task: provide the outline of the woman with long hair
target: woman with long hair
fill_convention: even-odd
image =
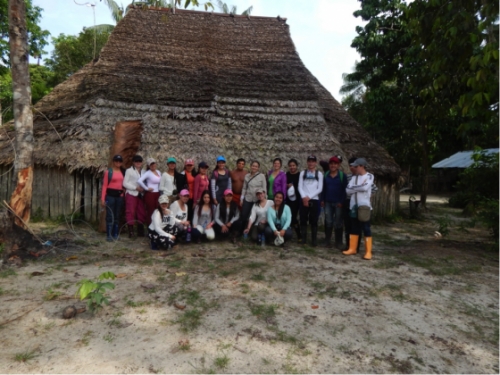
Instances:
[[[193,205],[198,205],[203,194],[203,193],[209,189],[209,182],[207,173],[209,168],[207,164],[203,161],[199,163],[198,168],[199,172],[196,176],[194,180],[193,199]]]
[[[160,193],[168,196],[171,203],[178,199],[178,192],[183,189],[187,188],[186,180],[186,176],[180,173],[176,169],[176,159],[173,157],[169,157],[167,160],[167,171],[162,174],[159,187]]]
[[[144,206],[143,195],[144,189],[138,184],[138,180],[141,176],[143,172],[142,168],[143,158],[139,155],[135,155],[132,160],[132,166],[126,170],[123,185],[126,190],[125,197],[125,210],[126,220],[128,228],[129,238],[134,237],[134,225],[137,224],[137,237],[144,237],[144,224],[146,221],[146,214]]]
[[[284,195],[280,192],[276,192],[274,199],[274,207],[269,208],[267,215],[268,225],[265,230],[265,236],[267,241],[270,241],[274,239],[279,236],[283,239],[285,243],[292,238],[292,230],[290,226],[291,222],[291,213],[290,209],[284,202]]]
[[[233,193],[229,188],[224,191],[223,199],[217,207],[216,209],[214,229],[217,235],[225,238],[229,237],[233,243],[236,243],[237,236],[241,230],[241,222],[239,219],[239,207],[233,200]]]
[[[178,221],[177,225],[179,230],[179,236],[184,240],[188,229],[190,226],[190,222],[188,218],[189,216],[189,209],[188,205],[189,197],[189,191],[186,189],[182,189],[179,194],[179,199],[175,201],[170,205],[170,209]]]
[[[205,190],[201,195],[200,201],[194,209],[193,223],[192,236],[194,242],[199,243],[204,234],[209,241],[215,239],[215,233],[213,228],[214,222],[214,211],[213,202],[209,190]]]
[[[187,204],[189,209],[188,212],[188,220],[192,222],[193,214],[193,206],[194,186],[194,182],[195,178],[198,173],[194,167],[194,163],[193,159],[186,159],[184,163],[184,170],[180,173],[185,176],[187,188],[189,192],[189,199]]]
[[[286,173],[287,183],[287,188],[286,205],[290,207],[292,220],[291,225],[294,229],[296,233],[299,244],[302,240],[300,225],[298,219],[298,215],[300,207],[301,199],[300,193],[298,189],[299,180],[300,172],[298,168],[299,164],[296,159],[293,158],[288,161],[288,172]]]
[[[148,229],[148,233],[150,240],[152,250],[167,250],[175,246],[179,230],[176,224],[180,221],[175,218],[173,212],[169,208],[169,198],[165,195],[163,195],[158,198],[159,207],[153,211],[150,225]]]
[[[216,167],[212,173],[210,181],[210,185],[213,201],[216,206],[220,204],[223,200],[225,191],[232,188],[232,183],[231,179],[230,172],[226,167],[226,159],[222,156],[218,156],[216,160]]]
[[[282,160],[279,158],[275,158],[273,161],[273,168],[268,171],[267,178],[267,199],[274,200],[274,194],[281,191],[286,199],[287,183],[286,173],[281,170],[282,164]]]
[[[137,182],[145,191],[144,200],[145,207],[146,211],[146,223],[148,226],[151,222],[151,216],[156,208],[158,203],[158,199],[160,195],[159,188],[161,177],[161,172],[157,168],[156,160],[152,158],[147,158],[147,171],[144,173],[142,175]]]
[[[256,194],[258,201],[254,205],[251,212],[247,227],[244,231],[245,235],[249,233],[252,240],[260,243],[264,234],[265,229],[267,225],[267,212],[270,207],[274,206],[274,202],[272,200],[268,200],[265,193],[263,189],[258,190]]]
[[[124,195],[123,184],[125,172],[122,167],[123,159],[121,155],[114,155],[112,167],[104,172],[103,181],[103,186],[101,196],[101,206],[106,209],[106,228],[107,236],[106,240],[110,242],[118,239],[119,229],[119,220],[123,205]]]
[[[241,196],[242,208],[241,215],[242,225],[246,227],[249,216],[251,212],[252,208],[257,200],[256,194],[257,190],[263,191],[267,191],[266,186],[266,179],[264,174],[259,171],[260,167],[260,163],[257,161],[252,161],[250,165],[250,173],[246,174],[245,177]]]

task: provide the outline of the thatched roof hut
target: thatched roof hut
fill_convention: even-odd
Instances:
[[[287,161],[292,156],[303,162],[307,155],[313,153],[324,160],[337,153],[349,158],[354,155],[366,157],[380,185],[386,186],[380,196],[379,212],[393,212],[397,203],[395,188],[400,169],[384,149],[374,142],[306,68],[296,52],[286,20],[277,18],[236,16],[204,12],[164,9],[133,9],[115,28],[97,61],[89,64],[58,86],[35,105],[35,161],[39,182],[42,175],[49,176],[57,167],[61,183],[72,180],[72,191],[62,194],[71,201],[71,209],[90,205],[93,219],[98,206],[94,197],[99,189],[98,175],[107,165],[114,150],[120,150],[128,161],[135,152],[160,160],[160,170],[165,169],[164,160],[168,157],[203,159],[213,165],[216,154],[224,154],[231,165],[240,157],[260,160],[264,168],[270,166],[272,159],[278,155]],[[13,162],[14,154],[9,138],[13,138],[13,132],[0,132],[0,164],[5,169]],[[32,203],[35,210],[39,204],[45,212],[46,201]],[[67,211],[66,207],[47,211]],[[0,195],[9,193],[4,188]]]

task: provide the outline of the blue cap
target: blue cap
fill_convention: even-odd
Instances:
[[[175,163],[176,165],[176,159],[173,157],[169,157],[167,160],[167,164],[171,163]]]
[[[221,155],[217,157],[216,162],[220,162],[221,161],[226,162],[226,158],[225,160],[224,156]]]

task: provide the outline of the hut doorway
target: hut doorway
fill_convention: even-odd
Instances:
[[[132,164],[132,159],[139,149],[141,142],[143,128],[141,120],[135,120],[133,121],[125,121],[119,122],[115,125],[114,140],[110,150],[110,154],[108,162],[108,165],[111,166],[113,156],[118,154],[122,156],[124,161],[122,166],[125,168],[129,168]]]

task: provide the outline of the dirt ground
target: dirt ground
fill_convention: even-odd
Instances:
[[[112,243],[105,242],[104,235],[81,223],[73,225],[46,223],[32,225],[42,238],[52,240],[56,245],[53,251],[39,260],[26,262],[20,267],[0,268],[0,373],[417,373],[499,373],[499,288],[498,249],[492,249],[487,232],[471,219],[461,217],[458,210],[450,209],[440,198],[432,199],[427,212],[419,219],[407,218],[407,197],[402,197],[402,214],[387,222],[373,224],[374,257],[372,261],[362,261],[363,249],[355,256],[344,257],[338,250],[292,244],[287,253],[273,246],[259,247],[246,244],[235,245],[219,242],[182,246],[173,254],[150,251],[145,240],[124,238]],[[94,315],[86,311],[69,320],[62,319],[62,310],[69,305],[86,306],[74,297],[78,281],[85,278],[94,279],[107,270],[119,275],[113,282],[117,288],[108,292],[111,304]],[[445,235],[437,239],[433,233],[438,229]]]

